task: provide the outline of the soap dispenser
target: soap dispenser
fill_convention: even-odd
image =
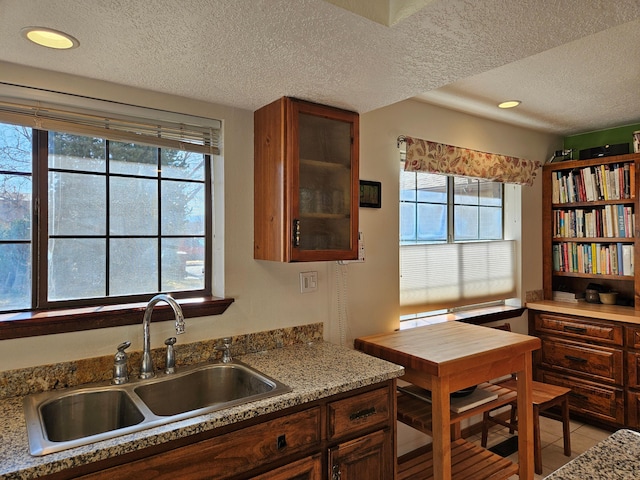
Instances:
[[[131,345],[131,341],[126,341],[117,346],[117,352],[114,357],[113,377],[111,383],[117,385],[119,385],[127,383],[129,379],[128,374],[128,357],[126,352],[124,351]]]

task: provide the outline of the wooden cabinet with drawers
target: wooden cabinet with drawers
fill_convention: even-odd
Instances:
[[[534,378],[540,381],[571,388],[570,401],[571,411],[585,418],[613,427],[627,426],[636,428],[640,426],[640,327],[625,322],[588,317],[588,311],[575,308],[576,313],[582,313],[586,316],[564,314],[541,310],[529,306],[529,333],[542,339],[542,348],[534,354]]]
[[[222,428],[219,434],[213,431],[178,440],[89,466],[95,472],[86,474],[87,468],[66,470],[65,475],[54,478],[81,478],[85,479],[140,478],[195,480],[200,479],[240,479],[317,480],[335,478],[393,479],[395,474],[395,379],[386,382],[271,414],[262,420],[256,419]]]

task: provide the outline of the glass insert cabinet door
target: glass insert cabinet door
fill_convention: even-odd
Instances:
[[[354,183],[354,159],[353,148],[354,126],[351,119],[331,118],[300,110],[297,116],[299,134],[297,138],[298,173],[297,184],[294,182],[298,199],[297,214],[294,219],[293,246],[302,258],[307,253],[316,257],[325,255],[331,259],[349,259],[355,242],[352,227],[357,224],[357,199],[353,196],[357,189]]]
[[[359,191],[358,155],[359,151],[359,117],[357,113],[286,97],[276,101],[257,110],[254,114],[254,258],[286,262],[351,260],[357,258]]]

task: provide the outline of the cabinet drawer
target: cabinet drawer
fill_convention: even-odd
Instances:
[[[293,454],[319,448],[321,440],[320,423],[320,407],[314,407],[307,410],[248,427],[160,454],[118,466],[82,477],[83,479],[150,478],[149,472],[154,472],[153,478],[157,480],[183,478],[194,479],[222,479],[236,476]]]
[[[570,410],[596,418],[609,423],[624,424],[624,401],[623,390],[619,388],[611,387],[587,381],[570,376],[558,375],[544,371],[539,371],[537,377],[540,381],[569,388],[572,390],[569,395]]]
[[[388,424],[390,419],[390,398],[388,388],[383,388],[334,402],[328,404],[327,412],[328,430],[328,439],[333,440],[344,436],[354,434],[378,426],[383,426]]]
[[[322,480],[322,466],[321,455],[318,454],[292,463],[252,478],[252,480]]]
[[[577,372],[618,384],[623,384],[623,354],[622,350],[583,344],[561,340],[543,338],[541,353],[542,364],[555,369],[561,369],[570,372]]]
[[[577,317],[572,317],[543,313],[538,313],[535,318],[535,328],[538,333],[557,334],[561,333],[563,337],[579,339],[614,345],[622,346],[623,342],[623,333],[622,326],[590,319],[588,320]]]

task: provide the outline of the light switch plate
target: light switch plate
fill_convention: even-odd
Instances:
[[[313,292],[317,290],[318,282],[317,271],[311,271],[307,272],[300,272],[300,293],[308,293]]]

